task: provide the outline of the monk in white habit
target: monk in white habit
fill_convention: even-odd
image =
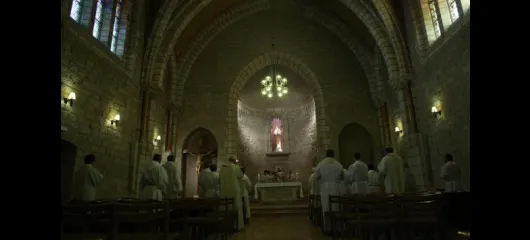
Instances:
[[[325,231],[327,232],[330,230],[329,219],[325,219],[325,212],[329,212],[329,195],[340,195],[340,185],[344,178],[344,173],[342,165],[334,158],[334,150],[326,150],[326,158],[319,163],[316,170],[315,175],[316,179],[320,181],[320,190],[321,202],[324,220]],[[333,206],[333,208],[338,207],[339,206]]]
[[[319,189],[319,185],[317,180],[315,176],[316,167],[313,167],[312,170],[311,174],[309,178],[309,194],[312,195],[318,195],[320,194]]]
[[[239,167],[236,163],[236,156],[232,155],[228,157],[229,163],[222,166],[219,172],[220,192],[220,198],[233,198],[234,200],[236,210],[238,214],[238,230],[242,230],[244,227],[243,209],[242,198],[242,193],[239,181],[244,177]]]
[[[218,185],[219,187],[219,177],[213,172],[215,172],[217,168],[215,164],[205,164],[204,163],[203,168],[199,174],[198,178],[199,190],[199,196],[202,198],[214,198],[219,196]],[[212,168],[214,169],[212,173]]]
[[[84,157],[84,165],[75,173],[74,182],[74,199],[77,200],[87,201],[91,201],[95,200],[96,191],[96,187],[100,185],[103,179],[103,176],[93,165],[96,159],[94,154],[89,154]]]
[[[241,166],[241,170],[243,174],[242,180],[241,178],[240,183],[240,189],[242,190],[243,202],[245,216],[244,217],[244,221],[245,223],[249,223],[250,218],[251,214],[250,212],[249,197],[249,190],[251,189],[252,185],[252,184],[245,172],[245,168]]]
[[[355,162],[349,166],[348,171],[349,182],[351,182],[351,189],[350,187],[351,194],[368,194],[368,168],[365,163],[361,161],[361,153],[354,153]]]
[[[153,157],[153,161],[147,165],[142,174],[140,180],[140,188],[141,190],[140,194],[140,198],[146,200],[155,200],[162,201],[164,197],[167,193],[166,191],[168,183],[168,177],[166,171],[161,164],[161,155],[156,153]]]
[[[183,189],[182,182],[180,176],[180,174],[175,163],[175,157],[172,155],[168,155],[166,159],[168,159],[166,163],[162,164],[162,166],[166,171],[168,178],[168,182],[166,190],[168,199],[169,198],[175,198],[180,197],[181,194]]]
[[[405,184],[404,162],[401,157],[394,153],[394,149],[391,147],[386,147],[385,149],[386,155],[382,159],[378,167],[380,173],[384,179],[384,188],[386,193],[391,194],[400,194],[404,192]]]
[[[460,168],[453,160],[453,156],[450,154],[446,154],[444,158],[445,158],[445,163],[442,167],[440,176],[445,183],[445,192],[454,192],[462,190],[461,181],[461,172]]]
[[[367,174],[368,176],[368,192],[371,193],[380,193],[381,191],[380,187],[379,180],[380,177],[378,172],[376,170],[375,172],[374,165],[372,164],[368,164],[368,169],[369,169]]]

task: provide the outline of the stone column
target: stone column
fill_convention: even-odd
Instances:
[[[405,105],[405,109],[407,118],[408,127],[410,131],[410,133],[419,133],[416,120],[416,116],[414,106],[412,93],[411,86],[411,82],[409,78],[405,78],[402,82],[401,86],[402,88],[403,97]]]
[[[149,116],[150,111],[151,107],[151,93],[148,89],[144,89],[142,95],[142,103],[141,120],[140,133],[139,140],[142,144],[146,139],[147,131],[148,130]]]
[[[382,142],[384,146],[391,146],[392,142],[390,133],[391,134],[389,121],[388,116],[388,110],[387,103],[383,102],[380,107],[379,109],[380,113],[381,129],[383,137]]]
[[[173,131],[174,127],[173,124],[174,112],[174,107],[170,104],[169,108],[168,106],[167,117],[167,121],[166,140],[165,148],[166,152],[167,150],[172,151],[173,145]]]

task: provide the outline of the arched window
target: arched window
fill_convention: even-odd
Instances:
[[[71,3],[70,14],[70,18],[71,18],[82,25],[86,27],[90,26],[92,11],[93,1],[91,0],[72,0]]]
[[[113,21],[113,25],[111,45],[111,51],[117,55],[118,57],[122,57],[124,52],[125,44],[125,39],[127,31],[128,19],[127,2],[124,0],[118,0],[116,5],[114,17]]]
[[[97,0],[96,7],[96,12],[94,18],[94,22],[92,34],[94,38],[99,39],[100,34],[102,25],[103,13],[103,0]]]
[[[129,10],[128,1],[124,0],[71,0],[70,17],[75,21],[91,30],[92,36],[108,47],[109,47],[112,52],[121,58],[124,53],[128,21]]]
[[[427,36],[429,43],[433,42],[437,39],[455,22],[463,16],[469,11],[470,4],[470,0],[421,0],[421,5]]]

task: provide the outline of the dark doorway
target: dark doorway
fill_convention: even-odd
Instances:
[[[209,164],[214,163],[217,155],[218,144],[213,134],[209,130],[202,128],[198,128],[189,134],[186,138],[183,145],[182,162],[182,173],[183,185],[185,197],[191,197],[197,193],[198,183],[198,170],[202,170],[202,166],[206,163]]]
[[[364,163],[368,164],[370,163],[374,164],[374,144],[372,136],[364,127],[356,123],[350,123],[344,127],[339,135],[339,159],[344,168],[348,168],[354,161],[354,153],[359,152],[361,155],[361,159]]]
[[[75,145],[70,142],[61,139],[61,199],[63,201],[68,201],[71,197],[72,183],[74,171],[77,148]]]

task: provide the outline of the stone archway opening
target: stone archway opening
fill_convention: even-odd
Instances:
[[[362,161],[367,164],[375,164],[376,162],[374,155],[374,143],[372,135],[367,131],[364,127],[357,123],[350,123],[344,127],[341,131],[339,135],[339,160],[344,167],[347,168],[354,162],[354,153],[360,153]]]
[[[204,128],[197,128],[190,133],[185,139],[182,148],[182,159],[181,163],[184,197],[192,197],[197,194],[198,184],[198,174],[202,167],[213,163],[217,163],[218,142],[212,132]]]

